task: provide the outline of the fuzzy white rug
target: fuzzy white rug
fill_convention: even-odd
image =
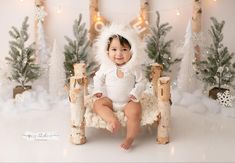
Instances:
[[[140,101],[142,106],[142,113],[141,126],[148,125],[146,124],[151,124],[158,119],[157,114],[158,116],[159,112],[157,101],[157,98],[153,95],[149,93],[144,93],[143,96]],[[99,116],[96,113],[92,112],[93,100],[91,96],[88,96],[86,100],[86,111],[84,116],[85,118],[86,125],[87,127],[104,128],[110,130],[111,130],[110,126]],[[115,113],[120,122],[122,126],[126,126],[127,119],[123,111],[117,111]]]

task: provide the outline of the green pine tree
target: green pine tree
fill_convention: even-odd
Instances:
[[[14,39],[11,41],[9,41],[10,46],[9,57],[6,57],[7,62],[11,67],[11,74],[8,78],[13,81],[15,81],[21,85],[23,87],[29,82],[30,82],[39,78],[41,74],[41,72],[40,68],[38,64],[35,64],[35,44],[34,42],[27,46],[26,41],[28,40],[29,36],[27,32],[29,26],[27,22],[29,17],[25,17],[24,22],[23,20],[22,26],[20,30],[13,26],[9,32],[10,36]]]
[[[209,29],[209,34],[211,37],[213,42],[212,43],[207,49],[206,58],[203,60],[196,62],[197,68],[198,77],[205,83],[205,87],[210,86],[217,86],[220,88],[225,85],[231,85],[232,87],[232,81],[233,81],[235,77],[234,64],[233,62],[233,65],[231,61],[234,54],[229,52],[227,47],[225,47],[222,43],[222,41],[224,37],[222,32],[225,22],[226,21],[218,22],[215,17],[211,17],[212,24],[210,30]]]
[[[89,62],[88,59],[90,44],[87,34],[87,30],[85,27],[85,23],[81,23],[82,17],[82,15],[80,14],[78,19],[75,19],[73,26],[73,32],[75,39],[75,40],[72,39],[66,36],[65,37],[66,41],[67,39],[68,44],[64,46],[64,50],[65,60],[64,65],[66,77],[66,83],[70,82],[69,81],[69,78],[74,75],[74,73],[73,64],[82,62],[86,63],[87,67],[86,69],[88,76],[92,74],[93,72],[95,63],[93,62]]]
[[[165,38],[168,33],[172,28],[173,27],[169,25],[169,23],[160,24],[160,15],[158,11],[156,13],[157,17],[155,26],[152,26],[150,29],[150,35],[146,38],[147,46],[145,50],[147,53],[150,59],[154,60],[153,61],[163,65],[163,71],[169,71],[170,69],[171,64],[172,64],[181,60],[178,59],[175,59],[173,62],[172,59],[170,50],[171,44],[173,41],[174,40],[165,41]]]

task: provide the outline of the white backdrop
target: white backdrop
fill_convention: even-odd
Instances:
[[[64,36],[67,35],[72,37],[72,25],[74,20],[80,12],[83,16],[83,21],[89,26],[89,0],[46,0],[48,16],[46,18],[46,34],[47,32],[46,39],[50,48],[55,38],[57,42],[57,47],[60,52],[63,53],[63,49],[65,42]],[[10,38],[8,32],[12,25],[19,27],[21,24],[25,16],[29,16],[30,32],[31,40],[34,40],[34,0],[0,0],[0,19],[1,23],[0,32],[0,46],[1,44],[0,57],[1,65],[5,64],[4,56],[8,55],[9,46],[8,42]],[[168,34],[168,39],[174,39],[174,44],[178,44],[183,41],[187,23],[191,17],[193,0],[149,0],[150,8],[151,25],[153,25],[156,17],[155,12],[156,10],[160,11],[161,17],[161,22],[169,22],[173,27],[172,31]],[[235,48],[234,44],[235,40],[235,32],[233,32],[235,25],[235,20],[233,15],[235,14],[235,0],[202,0],[203,14],[203,30],[207,37],[207,32],[210,25],[210,20],[208,19],[212,16],[216,17],[219,21],[224,20],[226,21],[224,32],[224,45],[228,46],[230,51],[235,53]],[[123,23],[127,23],[138,16],[140,4],[140,0],[99,0],[100,9],[101,15],[105,16],[108,20]],[[176,15],[177,9],[180,13],[179,17]]]

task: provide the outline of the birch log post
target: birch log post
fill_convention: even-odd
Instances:
[[[38,43],[37,44],[38,37],[38,31],[37,33],[38,29],[38,23],[39,21],[37,13],[36,16],[34,20],[34,32],[36,45],[36,49],[38,49],[38,45],[37,47]],[[44,1],[42,0],[35,0],[35,5],[37,9],[43,6],[44,5]],[[38,60],[39,53],[38,55],[38,50],[36,50],[35,53],[36,58],[36,62],[39,63],[39,58]]]
[[[35,15],[34,28],[35,38],[36,42],[37,40],[38,34],[37,36],[38,22],[40,21],[38,17],[38,13],[36,13]],[[45,0],[35,0],[35,5],[37,9],[43,7],[44,7],[45,2],[43,1]]]
[[[43,0],[35,0],[35,5],[38,7],[43,5]]]
[[[153,63],[151,66],[151,76],[150,74],[151,81],[153,88],[153,93],[157,98],[158,93],[157,95],[158,89],[158,84],[157,84],[162,72],[163,68],[163,67],[162,65],[157,63]]]
[[[47,11],[46,4],[46,0],[35,0],[36,11],[34,25],[35,40],[36,46],[35,57],[36,55],[36,61],[37,63],[41,63],[42,61],[40,60],[43,55],[46,55],[44,54],[46,50],[47,49],[41,49],[42,47],[45,48],[44,46],[45,42],[44,33],[46,29],[46,20],[45,18],[47,15],[46,9]],[[40,53],[42,54],[39,54]]]
[[[158,81],[158,104],[159,112],[160,112],[158,116],[159,116],[157,136],[157,142],[160,144],[165,144],[169,142],[169,134],[170,116],[170,78],[168,77],[160,77]]]
[[[74,64],[74,71],[75,75],[70,78],[70,87],[69,94],[71,113],[71,122],[72,126],[71,131],[71,143],[76,144],[82,144],[86,143],[85,130],[85,125],[84,116],[85,112],[84,99],[84,94],[86,82],[85,69],[85,65],[84,63],[80,63],[78,64]]]
[[[201,0],[194,0],[193,6],[192,27],[192,31],[194,35],[194,37],[195,35],[197,40],[197,36],[198,38],[201,31],[201,21],[202,11],[201,4]],[[196,61],[200,61],[201,54],[201,50],[199,44],[198,46],[198,41],[195,41],[194,45],[195,53],[195,57]]]

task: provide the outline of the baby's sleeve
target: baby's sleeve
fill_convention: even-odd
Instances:
[[[94,84],[94,88],[92,92],[92,96],[93,95],[97,93],[101,93],[104,94],[104,89],[105,75],[101,69],[99,69],[95,74],[95,75],[93,79]]]
[[[131,91],[130,94],[131,95],[135,96],[137,99],[137,101],[139,101],[141,97],[143,91],[146,89],[147,79],[146,79],[144,74],[141,68],[139,68],[135,70],[134,73],[136,81],[135,86]]]

